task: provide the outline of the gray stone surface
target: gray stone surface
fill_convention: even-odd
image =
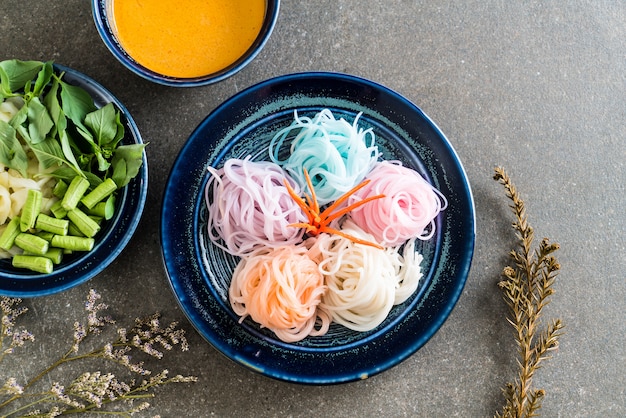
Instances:
[[[506,308],[496,284],[515,236],[509,226],[512,221],[502,189],[491,177],[495,165],[506,167],[526,201],[530,220],[539,238],[545,236],[562,244],[558,256],[563,267],[545,318],[561,317],[567,327],[559,350],[538,374],[535,383],[547,391],[541,415],[549,417],[626,417],[625,227],[626,133],[626,4],[622,1],[407,1],[284,1],[273,36],[255,61],[237,75],[216,85],[190,89],[176,89],[151,84],[125,70],[99,40],[87,0],[42,1],[3,0],[0,17],[0,58],[51,59],[90,75],[112,91],[129,108],[149,146],[149,195],[143,218],[129,246],[108,269],[84,285],[60,294],[24,301],[29,310],[22,322],[38,339],[18,352],[23,361],[8,360],[0,367],[0,380],[10,374],[22,380],[66,349],[74,319],[82,317],[83,301],[90,288],[98,289],[119,324],[131,324],[134,318],[160,311],[166,321],[177,321],[187,330],[191,350],[148,365],[200,378],[197,384],[161,388],[146,416],[189,416],[362,417],[366,416],[491,417],[502,403],[500,388],[514,376],[512,329],[505,323]],[[159,220],[163,188],[176,154],[197,124],[222,101],[256,82],[281,74],[311,70],[339,71],[369,78],[398,91],[421,107],[446,133],[465,166],[475,196],[477,223],[476,251],[469,279],[458,304],[443,327],[423,348],[397,367],[364,381],[331,387],[302,386],[271,380],[234,364],[208,345],[186,320],[170,290],[162,264],[159,242]],[[78,366],[69,366],[56,379],[80,371]]]

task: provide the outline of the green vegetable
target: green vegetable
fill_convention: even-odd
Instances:
[[[27,155],[17,137],[16,130],[11,125],[0,119],[0,162],[6,166],[16,169],[22,176],[26,177],[27,159]]]
[[[63,258],[64,253],[62,248],[56,248],[52,247],[54,248],[49,248],[44,257],[51,259],[53,263],[57,265],[60,264]]]
[[[58,180],[53,189],[53,195],[59,198],[62,198],[65,194],[68,188],[68,184],[66,182],[62,180]]]
[[[94,207],[88,210],[88,214],[97,216],[106,220],[110,220],[113,216],[115,211],[115,195],[110,195],[105,201],[101,201],[97,203]]]
[[[50,208],[50,210],[54,216],[58,219],[61,219],[66,218],[67,214],[67,210],[63,208],[62,204],[62,200],[57,200]]]
[[[50,243],[46,240],[33,234],[23,232],[18,234],[14,241],[15,245],[24,250],[34,254],[41,255],[45,254],[49,247]]]
[[[40,190],[33,189],[28,189],[27,197],[23,206],[22,210],[20,228],[23,233],[35,227],[36,220],[40,212],[42,203],[43,196]]]
[[[0,236],[0,248],[1,248],[7,251],[14,245],[15,238],[21,233],[20,226],[21,221],[20,217],[13,217],[3,232]]]
[[[50,242],[52,238],[55,234],[51,232],[41,230],[43,231],[37,231],[33,234],[35,235],[46,240],[46,241]]]
[[[142,155],[146,144],[133,144],[129,145],[123,145],[116,148],[112,161],[113,172],[112,177],[118,186],[118,188],[124,187],[129,181],[137,175],[142,164]]]
[[[81,232],[83,234],[87,237],[93,237],[100,229],[100,225],[80,209],[76,208],[77,209],[69,210],[67,216]]]
[[[122,122],[120,112],[111,102],[98,109],[88,91],[63,81],[63,73],[56,73],[51,62],[8,60],[0,62],[0,100],[10,97],[21,97],[25,104],[9,123],[0,122],[0,162],[24,175],[27,167],[27,158],[21,143],[31,148],[37,157],[43,169],[54,167],[52,175],[59,179],[69,180],[77,175],[88,178],[94,187],[106,178],[112,178],[120,188],[127,184],[137,173],[142,164],[143,150],[146,144],[136,144],[120,145],[125,133],[125,126]]]
[[[74,222],[70,221],[67,235],[79,237],[85,237],[85,236],[76,225]]]
[[[82,198],[81,203],[90,210],[98,203],[113,193],[117,189],[117,185],[111,178],[107,178],[100,184],[95,188],[88,194]]]
[[[12,265],[17,268],[23,268],[31,270],[37,272],[41,273],[48,274],[52,273],[53,269],[53,262],[48,258],[43,256],[29,255],[18,254],[13,256]]]
[[[39,74],[42,68],[45,64],[38,61],[7,60],[7,61],[0,62],[0,85],[1,89],[0,94],[3,97],[11,97],[15,91],[25,89],[26,85],[35,77]]]
[[[75,251],[90,251],[93,247],[96,241],[92,238],[86,237],[81,237],[68,235],[64,236],[60,235],[55,235],[52,239],[51,244],[52,246],[68,250]]]
[[[64,253],[62,248],[49,247],[45,254],[39,256],[41,256],[50,259],[53,263],[53,264],[57,265],[61,263]],[[24,255],[37,255],[28,252],[24,252]]]
[[[29,103],[27,115],[28,119],[28,134],[30,138],[30,142],[33,144],[38,144],[42,142],[46,139],[46,136],[50,131],[54,125],[54,123],[47,110],[38,97],[33,97]]]
[[[50,209],[51,215],[41,213],[42,196],[31,190],[20,217],[13,218],[0,236],[0,248],[8,251],[16,244],[25,250],[53,258],[55,263],[60,262],[59,254],[74,251],[89,251],[94,245],[94,237],[101,227],[98,221],[102,219],[108,220],[113,217],[117,190],[125,186],[140,172],[146,144],[121,144],[126,134],[120,111],[112,102],[98,107],[87,91],[64,80],[64,74],[55,70],[52,62],[6,60],[0,62],[0,103],[9,98],[16,104],[17,112],[8,123],[0,119],[0,164],[17,171],[24,177],[28,177],[29,149],[36,156],[42,175],[53,177],[57,181],[52,193],[59,199]],[[28,253],[17,264],[38,271],[48,271],[48,264]],[[59,241],[62,245],[52,245],[43,238]],[[73,236],[64,238],[64,234],[77,234]]]
[[[62,206],[65,210],[69,211],[76,208],[83,196],[90,186],[89,181],[85,178],[79,176],[75,176],[70,183],[66,192],[62,200]]]
[[[60,235],[67,235],[69,226],[69,220],[65,219],[58,219],[54,217],[49,216],[43,213],[40,213],[37,218],[35,225],[35,228],[39,230],[49,232]]]

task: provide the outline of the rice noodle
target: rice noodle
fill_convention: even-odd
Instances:
[[[229,298],[231,306],[242,322],[248,315],[256,322],[274,332],[278,338],[286,342],[297,342],[310,335],[323,335],[328,331],[331,317],[323,310],[317,309],[326,288],[316,263],[307,254],[307,249],[302,246],[286,246],[272,249],[263,249],[253,252],[250,257],[242,258],[234,271],[229,290]]]
[[[208,168],[211,175],[204,192],[208,211],[208,232],[210,240],[229,254],[241,257],[234,271],[228,290],[228,300],[242,323],[247,316],[285,342],[297,342],[306,337],[326,334],[332,321],[358,332],[371,331],[385,320],[394,306],[406,302],[416,291],[422,277],[421,267],[422,257],[415,249],[417,240],[427,240],[435,234],[435,218],[447,205],[446,198],[418,173],[396,161],[377,161],[380,156],[372,128],[364,130],[357,127],[360,112],[351,124],[342,118],[336,119],[328,108],[310,118],[294,113],[294,123],[275,134],[269,145],[270,161],[251,161],[251,157],[227,160],[222,169]],[[309,173],[319,207],[331,203],[365,179],[371,180],[336,209],[340,210],[369,197],[383,195],[349,211],[328,225],[335,231],[305,238],[306,215],[290,195],[283,182],[285,178],[298,195],[311,194],[304,177],[304,169]],[[383,249],[353,242],[350,238],[383,244]]]
[[[208,209],[208,236],[214,244],[234,255],[243,256],[256,249],[263,247],[273,247],[298,243],[302,240],[303,232],[300,228],[288,227],[289,224],[305,221],[306,217],[290,196],[283,182],[285,178],[296,188],[295,182],[287,177],[279,166],[268,161],[252,162],[249,157],[243,160],[235,159],[228,159],[222,169],[207,168],[212,175],[205,189],[205,199]]]
[[[428,240],[434,235],[435,229],[434,219],[447,205],[445,197],[424,179],[420,174],[396,161],[380,161],[366,177],[370,183],[352,195],[345,204],[349,205],[373,195],[384,194],[384,198],[374,200],[351,211],[350,216],[358,226],[373,235],[378,242],[385,246],[396,246],[412,238],[416,237],[422,240]]]
[[[306,190],[306,183],[303,170],[306,168],[311,178],[320,206],[333,201],[362,181],[376,162],[379,156],[378,148],[374,145],[375,137],[372,128],[364,130],[356,126],[361,113],[356,116],[352,124],[341,118],[337,120],[329,109],[324,109],[311,118],[299,115],[294,110],[294,121],[290,126],[283,129],[274,136],[269,146],[270,160],[280,165]],[[285,159],[281,159],[281,152],[285,151],[286,146],[289,150],[289,156]]]
[[[415,291],[422,275],[420,269],[421,255],[415,253],[412,244],[406,247],[402,257],[399,253],[401,247],[380,249],[355,243],[344,237],[337,235],[322,234],[306,242],[310,245],[310,254],[319,264],[320,271],[324,276],[328,289],[322,298],[320,308],[328,310],[332,316],[332,320],[350,329],[361,332],[370,330],[381,324],[386,318],[394,305],[404,302]],[[342,226],[341,230],[353,236],[371,241],[372,236],[366,233],[348,219]]]

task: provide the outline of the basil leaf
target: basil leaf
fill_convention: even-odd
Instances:
[[[3,96],[7,97],[13,94],[14,92],[22,89],[37,75],[44,64],[39,61],[22,61],[14,59],[0,62],[0,88],[1,86]]]
[[[24,97],[27,98],[31,96],[31,92],[32,80],[28,80],[24,86],[23,88],[24,92]]]
[[[51,109],[52,116],[54,120],[58,138],[58,142],[66,161],[64,162],[73,170],[74,176],[77,173],[81,173],[82,171],[76,159],[71,146],[71,140],[67,132],[67,119],[60,105],[56,96],[50,96],[55,88],[54,83],[51,91],[45,100],[48,104],[48,108]]]
[[[103,182],[103,179],[101,178],[97,175],[90,172],[84,172],[85,176],[90,183],[90,188],[94,188],[96,187]]]
[[[122,157],[117,161],[114,157],[113,165],[112,163],[113,171],[111,178],[115,181],[119,189],[120,188],[127,183],[127,172],[126,161]]]
[[[96,110],[93,100],[87,91],[79,87],[73,86],[60,80],[61,90],[61,102],[62,108],[66,116],[79,128],[86,130],[83,124],[83,121],[87,114]]]
[[[93,136],[91,132],[87,128],[83,126],[74,126],[76,131],[80,136],[80,138],[72,137],[74,138],[74,142],[83,152],[91,154],[96,152],[99,148],[95,141]]]
[[[131,179],[137,175],[142,164],[143,151],[147,144],[132,144],[128,145],[122,145],[116,148],[112,161],[113,173],[112,177],[118,186],[120,188],[126,185]]]
[[[25,141],[30,142],[29,132],[27,126],[26,128],[26,123],[28,119],[28,104],[25,103],[19,110],[15,116],[11,119],[10,124]]]
[[[86,115],[84,123],[89,128],[94,135],[95,143],[101,146],[107,145],[113,141],[116,137],[118,126],[116,122],[116,111],[112,103],[109,103],[101,108]]]
[[[54,126],[50,133],[50,136],[55,137],[59,129],[59,120],[61,117],[62,109],[58,97],[58,93],[59,83],[56,78],[52,80],[51,86],[49,90],[45,96],[43,100],[43,104],[47,109],[54,124]],[[61,129],[65,129],[64,125]]]
[[[66,165],[64,165],[50,174],[57,179],[63,180],[69,183],[77,174],[73,169]],[[88,180],[90,184],[90,188],[94,188],[104,181],[96,175],[92,173],[88,172],[84,172],[84,177]]]
[[[54,123],[47,110],[38,97],[33,97],[28,104],[28,129],[31,144],[36,144],[43,141],[54,125]]]
[[[116,147],[123,138],[125,134],[125,127],[121,120],[121,116],[120,112],[117,112],[116,117],[117,132],[113,140],[108,146],[112,148]]]
[[[81,174],[82,170],[76,159],[71,147],[69,135],[65,129],[59,132],[59,138],[62,150],[65,157],[69,165],[74,168],[77,172]]]
[[[76,171],[67,165],[64,165],[51,173],[52,176],[57,179],[66,181],[68,183],[77,175]]]
[[[50,82],[53,75],[53,68],[52,61],[47,61],[49,62],[44,63],[43,66],[39,72],[34,86],[33,93],[34,96],[40,96],[44,89]]]
[[[96,152],[96,156],[98,163],[98,170],[102,172],[106,172],[110,166],[111,164],[105,157],[101,152]]]
[[[38,160],[41,170],[45,170],[55,165],[62,166],[66,161],[62,148],[58,141],[54,138],[46,138],[48,139],[35,144],[31,144],[31,148]]]
[[[27,177],[26,171],[28,164],[27,155],[16,135],[16,130],[8,123],[0,119],[0,162],[6,166],[17,170],[23,177]]]

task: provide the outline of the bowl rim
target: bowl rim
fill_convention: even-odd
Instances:
[[[147,196],[148,172],[146,153],[144,149],[142,160],[142,165],[137,176],[123,188],[119,198],[120,208],[100,234],[93,249],[76,257],[69,262],[56,266],[52,273],[44,274],[25,271],[14,272],[0,271],[0,296],[32,298],[51,295],[72,288],[89,280],[109,266],[124,249],[132,237],[141,219]],[[63,65],[54,63],[55,71],[64,72],[64,80],[71,84],[84,88],[91,96],[98,107],[110,102],[119,109],[125,124],[126,136],[132,139],[133,143],[142,144],[143,140],[136,124],[128,110],[117,97],[95,80],[79,71]],[[123,232],[112,227],[116,225],[124,227]],[[98,264],[92,265],[95,257]],[[131,188],[135,193],[131,195]]]
[[[330,72],[304,72],[284,75],[260,82],[236,94],[219,105],[197,126],[181,149],[168,178],[164,192],[161,216],[161,247],[164,266],[170,286],[181,308],[191,323],[206,341],[229,359],[250,370],[275,379],[296,383],[318,385],[344,383],[363,379],[380,373],[400,363],[421,348],[440,328],[449,316],[461,295],[468,276],[474,251],[476,232],[474,201],[466,174],[456,152],[441,130],[414,104],[399,94],[379,84],[356,76]],[[202,131],[212,126],[210,137],[231,124],[240,127],[241,120],[231,122],[228,112],[236,113],[242,118],[248,118],[246,127],[255,126],[254,111],[243,105],[248,104],[258,110],[263,107],[264,97],[285,94],[284,88],[302,84],[302,80],[324,82],[324,89],[331,88],[328,83],[356,84],[369,96],[362,100],[375,100],[380,95],[388,95],[411,114],[416,112],[440,143],[441,151],[451,160],[452,166],[439,169],[461,180],[457,186],[458,210],[468,210],[452,219],[463,239],[455,244],[451,257],[459,259],[451,266],[437,266],[436,289],[445,291],[441,294],[433,294],[431,285],[424,292],[431,296],[431,304],[438,304],[437,312],[422,312],[423,332],[408,338],[408,342],[401,340],[406,336],[395,329],[382,337],[380,333],[373,339],[349,346],[343,351],[330,348],[325,350],[303,347],[289,348],[295,344],[270,343],[256,335],[237,330],[231,317],[220,312],[219,304],[207,289],[196,247],[196,219],[189,219],[190,213],[181,214],[181,210],[194,212],[190,216],[196,217],[199,203],[196,198],[204,178],[189,180],[200,170],[194,165],[206,158],[222,159],[223,148],[218,144],[211,155],[197,156],[198,151],[212,147],[210,138],[201,137]],[[341,367],[336,361],[359,349],[372,356],[356,367]],[[405,332],[415,318],[417,313],[399,322]],[[427,297],[411,302],[411,309],[418,311]],[[402,347],[379,347],[383,341],[397,343]],[[181,184],[187,196],[176,195],[175,188]],[[180,221],[169,217],[175,212]],[[327,365],[330,371],[318,372]],[[228,140],[223,146],[232,146]],[[189,160],[194,167],[189,167]]]
[[[121,46],[112,32],[107,16],[108,12],[107,8],[111,0],[91,0],[92,16],[99,35],[106,47],[121,64],[136,75],[155,83],[172,87],[195,87],[208,85],[220,82],[236,74],[254,60],[268,42],[277,22],[280,6],[280,0],[266,0],[266,14],[259,34],[254,42],[246,52],[232,64],[219,71],[201,77],[181,78],[162,75],[147,68],[136,62]]]

